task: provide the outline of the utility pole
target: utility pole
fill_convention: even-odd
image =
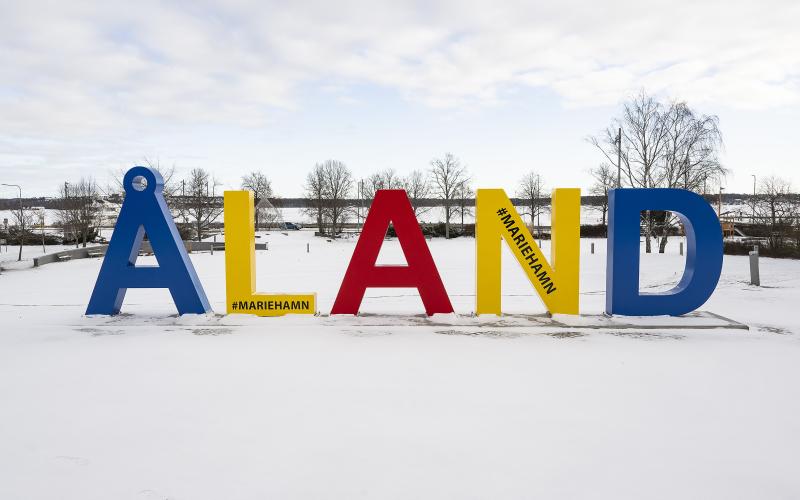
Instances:
[[[617,180],[617,188],[621,188],[621,152],[622,130],[620,126],[618,130],[618,135],[616,140],[617,148],[617,167],[618,171]]]

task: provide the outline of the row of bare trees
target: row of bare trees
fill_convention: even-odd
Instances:
[[[166,166],[157,161],[144,160],[146,164],[160,173],[164,181],[163,194],[166,202],[174,217],[180,221],[179,228],[184,239],[193,239],[200,241],[211,234],[223,213],[223,203],[221,197],[221,182],[208,170],[201,168],[192,168],[184,178],[177,178],[175,165]],[[254,194],[255,222],[256,230],[275,222],[276,217],[273,203],[277,198],[273,190],[271,182],[263,171],[252,171],[241,178],[241,189],[251,190]],[[110,190],[124,197],[123,183],[124,171],[118,171],[115,176],[115,183]]]
[[[431,208],[425,203],[431,199],[438,199],[444,211],[446,238],[450,237],[452,220],[460,214],[463,227],[464,217],[471,214],[472,201],[474,194],[470,186],[470,178],[466,166],[453,154],[447,153],[441,158],[433,158],[427,171],[415,170],[402,177],[393,168],[379,171],[356,183],[352,173],[345,164],[337,160],[329,160],[315,165],[306,178],[304,194],[307,203],[306,214],[315,219],[321,234],[334,236],[340,233],[345,222],[353,216],[360,220],[379,189],[402,189],[406,190],[415,215],[421,215]],[[352,199],[354,190],[359,200],[354,206]]]

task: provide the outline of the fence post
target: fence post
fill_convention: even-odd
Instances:
[[[307,253],[310,253],[310,243],[307,242]]]
[[[751,284],[755,286],[760,286],[759,258],[758,246],[756,244],[753,251],[749,252],[749,257]]]
[[[591,254],[594,254],[595,252],[595,244],[593,241],[590,246],[591,250]]]

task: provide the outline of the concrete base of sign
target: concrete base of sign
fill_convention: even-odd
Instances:
[[[698,311],[682,317],[612,317],[601,314],[588,314],[576,316],[522,315],[509,314],[501,316],[453,314],[439,314],[429,317],[424,314],[410,315],[383,314],[341,315],[296,315],[274,318],[261,318],[254,315],[240,314],[225,315],[217,313],[178,316],[170,315],[144,318],[136,315],[102,316],[87,316],[88,323],[80,324],[103,330],[116,331],[122,326],[157,326],[183,328],[198,334],[216,334],[231,333],[236,329],[262,332],[266,329],[297,330],[299,334],[306,329],[321,326],[346,334],[371,336],[414,331],[440,334],[515,338],[520,336],[541,334],[556,338],[584,337],[594,332],[634,338],[684,338],[683,332],[747,333],[748,325],[708,312]]]
[[[641,330],[672,330],[725,329],[749,330],[748,326],[731,319],[706,311],[696,311],[683,316],[611,316],[603,314],[563,315],[529,315],[515,314],[470,316],[454,314],[436,315],[429,318],[423,315],[402,317],[390,315],[364,314],[357,316],[330,316],[327,321],[331,324],[367,326],[372,327],[383,326],[388,327],[402,325],[437,326],[494,327],[507,327],[514,328],[525,327],[620,330],[634,329]]]

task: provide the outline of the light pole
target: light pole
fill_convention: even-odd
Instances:
[[[752,223],[755,224],[756,208],[756,175],[754,174],[750,174],[753,178],[753,192],[752,213]]]
[[[721,217],[722,211],[721,213],[722,200],[723,192],[725,188],[721,186],[720,187],[718,202],[718,215],[721,222]]]

